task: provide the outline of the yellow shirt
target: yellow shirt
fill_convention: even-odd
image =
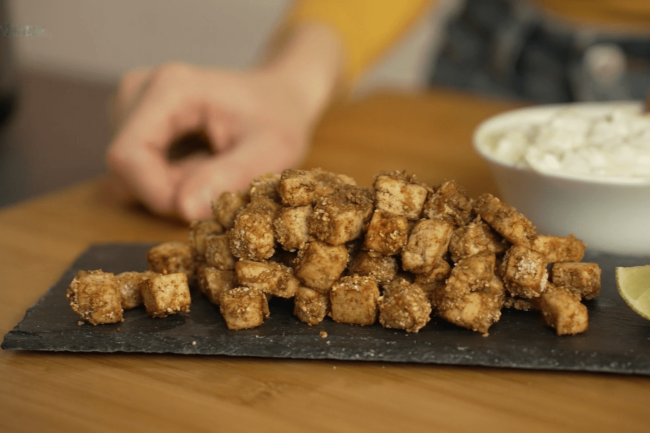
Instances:
[[[434,2],[430,0],[296,0],[290,11],[284,28],[290,28],[301,23],[315,21],[329,25],[337,31],[346,48],[346,65],[344,73],[344,81],[350,84],[402,35]],[[545,10],[570,20],[600,24],[617,22],[643,29],[650,29],[650,0],[537,0],[536,3]]]

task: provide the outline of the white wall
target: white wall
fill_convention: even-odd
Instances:
[[[13,24],[43,26],[46,32],[40,37],[15,37],[18,66],[42,69],[73,76],[105,81],[116,81],[122,73],[134,67],[157,64],[172,60],[207,65],[219,65],[230,68],[242,68],[252,65],[264,46],[266,40],[289,4],[289,0],[10,0],[10,10]],[[435,20],[430,15],[422,18],[417,26],[361,82],[361,90],[381,85],[405,87],[417,87],[423,84],[432,48],[435,43]]]

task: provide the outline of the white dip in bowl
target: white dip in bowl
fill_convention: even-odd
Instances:
[[[538,228],[538,233],[564,236],[572,233],[589,244],[589,249],[627,255],[650,255],[650,116],[641,116],[641,103],[592,103],[543,106],[521,109],[499,115],[485,121],[477,129],[474,136],[474,147],[489,164],[504,201],[515,207],[530,219]]]

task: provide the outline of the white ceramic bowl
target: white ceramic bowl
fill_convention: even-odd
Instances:
[[[583,179],[567,176],[542,173],[526,168],[519,168],[506,161],[501,161],[491,154],[489,145],[495,134],[526,122],[542,122],[567,105],[553,105],[520,109],[492,117],[481,124],[474,133],[474,148],[487,161],[494,176],[502,199],[528,217],[537,227],[538,233],[562,236],[573,234],[587,243],[590,250],[626,255],[650,256],[650,183],[625,183],[595,179]],[[587,110],[602,110],[602,104],[570,104],[575,108]]]

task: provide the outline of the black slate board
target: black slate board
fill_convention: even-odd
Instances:
[[[292,301],[277,299],[270,301],[271,317],[259,329],[228,331],[217,307],[211,304],[194,289],[192,296],[191,313],[160,319],[150,319],[143,308],[126,311],[124,324],[118,325],[78,326],[79,318],[70,308],[65,297],[67,286],[78,270],[101,269],[111,272],[146,269],[145,253],[152,245],[134,244],[108,244],[92,246],[80,256],[61,278],[26,314],[24,319],[4,337],[2,348],[6,350],[24,350],[90,352],[138,352],[217,355],[310,359],[326,359],[468,365],[537,369],[586,371],[650,375],[650,322],[633,313],[616,292],[614,270],[615,266],[633,266],[650,263],[650,258],[636,258],[590,253],[584,260],[597,262],[603,270],[601,297],[587,303],[590,317],[589,330],[582,335],[557,337],[553,330],[544,326],[538,313],[504,310],[501,321],[493,326],[488,337],[457,327],[435,318],[417,334],[385,329],[377,325],[366,327],[337,324],[328,319],[318,326],[308,327],[292,315]],[[319,333],[324,330],[328,333],[328,338],[321,338]],[[11,286],[4,290],[18,290]]]

